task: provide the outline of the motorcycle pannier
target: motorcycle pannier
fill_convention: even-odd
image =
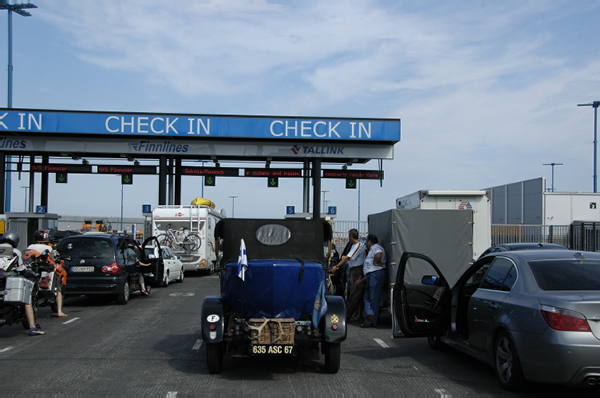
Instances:
[[[15,302],[27,304],[31,304],[32,296],[32,291],[34,284],[33,282],[23,277],[7,277],[6,282],[6,288],[4,298],[4,302]]]

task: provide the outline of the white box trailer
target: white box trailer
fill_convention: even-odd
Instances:
[[[421,190],[396,199],[396,208],[406,210],[420,209],[427,210],[437,209],[438,210],[466,210],[473,211],[473,258],[477,259],[487,248],[491,246],[491,207],[489,193],[484,190]]]
[[[218,211],[207,205],[160,205],[152,210],[152,235],[157,237],[163,234],[166,234],[169,229],[173,231],[182,231],[179,233],[196,234],[200,240],[200,246],[188,251],[189,247],[172,247],[175,254],[180,257],[186,271],[204,271],[211,274],[216,270],[217,258],[214,230],[217,222],[226,217],[224,209]]]

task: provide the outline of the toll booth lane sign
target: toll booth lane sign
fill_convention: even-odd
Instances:
[[[148,174],[152,175],[156,174],[157,166],[131,166],[121,165],[117,166],[103,165],[97,165],[97,174],[130,174],[128,175],[136,174]]]
[[[180,174],[183,175],[211,176],[226,176],[235,177],[239,176],[239,168],[225,168],[215,167],[211,168],[207,167],[184,167],[179,167]]]
[[[265,177],[269,178],[274,177],[288,177],[293,178],[302,177],[302,169],[276,169],[266,168],[264,169],[244,169],[244,177]]]
[[[92,165],[62,164],[38,164],[34,163],[30,165],[30,170],[34,172],[63,173],[92,173]]]
[[[384,174],[383,170],[322,170],[322,178],[332,178],[357,179],[377,179],[384,180]]]

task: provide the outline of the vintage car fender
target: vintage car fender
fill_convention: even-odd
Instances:
[[[202,320],[201,324],[203,340],[208,343],[218,343],[223,341],[224,329],[224,305],[222,297],[218,296],[207,296],[203,301],[201,314]]]
[[[338,296],[326,296],[327,304],[327,310],[324,316],[323,329],[322,333],[323,337],[323,341],[331,343],[338,343],[345,340],[347,336],[346,321],[346,312],[345,303],[342,297]]]

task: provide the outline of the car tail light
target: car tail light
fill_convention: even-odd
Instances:
[[[557,330],[568,331],[582,331],[587,332],[591,331],[590,327],[584,315],[574,311],[557,308],[556,307],[542,306],[541,312],[545,320],[550,327]]]
[[[120,274],[121,272],[121,266],[117,263],[111,263],[113,264],[103,266],[102,268],[102,272],[113,274]]]

